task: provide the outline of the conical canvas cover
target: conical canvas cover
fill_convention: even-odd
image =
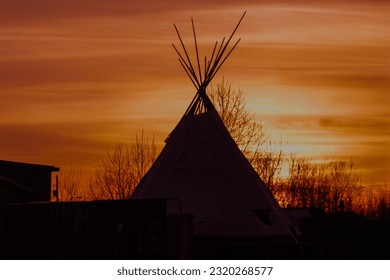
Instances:
[[[268,189],[235,143],[215,110],[211,110],[195,115],[185,114],[168,139],[166,145],[154,164],[141,181],[131,198],[143,198],[151,199],[156,198],[177,199],[181,206],[169,211],[193,214],[195,236],[244,237],[264,237],[291,236],[289,220]]]

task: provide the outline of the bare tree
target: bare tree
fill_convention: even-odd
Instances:
[[[390,193],[389,189],[385,186],[381,188],[366,188],[358,206],[358,213],[365,216],[370,218],[381,219],[390,219]]]
[[[308,159],[304,157],[298,157],[294,155],[290,155],[289,164],[289,174],[286,192],[288,193],[289,201],[288,205],[292,206],[301,207],[307,207],[312,206],[313,202],[313,194],[315,186],[314,175],[317,171],[314,165],[312,165]]]
[[[327,212],[335,213],[341,211],[352,212],[356,211],[362,188],[359,177],[352,159],[348,161],[334,161],[326,163],[314,163],[308,158],[291,155],[289,161],[289,175],[283,184],[286,195],[288,201],[287,205],[295,207],[313,207],[321,209]]]
[[[261,146],[265,144],[267,140],[267,136],[261,123],[256,120],[255,116],[248,111],[245,107],[245,100],[241,88],[237,91],[231,88],[231,84],[224,79],[215,86],[211,85],[210,90],[208,94],[226,127],[240,149],[250,162],[254,156],[259,151]]]
[[[130,155],[134,172],[134,176],[137,183],[139,182],[149,169],[152,165],[156,159],[157,155],[157,149],[155,143],[154,137],[150,140],[144,136],[142,131],[140,139],[137,134],[136,136],[135,143],[131,145],[130,150]]]
[[[279,193],[279,184],[283,164],[285,161],[285,155],[282,149],[283,142],[274,143],[270,141],[262,147],[262,149],[253,154],[251,159],[253,167],[262,179],[266,185],[271,191],[275,196]]]
[[[136,136],[135,142],[130,145],[126,146],[122,144],[117,144],[113,152],[108,152],[106,157],[98,166],[88,185],[88,191],[91,199],[125,199],[129,197],[135,189],[141,179],[153,163],[155,161],[157,150],[154,141],[154,137],[151,141],[147,138],[145,138],[142,131],[141,137]]]
[[[280,181],[280,175],[285,158],[282,148],[283,144],[282,139],[278,142],[273,142],[268,140],[269,138],[262,124],[245,108],[246,104],[244,96],[241,89],[236,90],[232,88],[230,83],[222,79],[222,81],[215,86],[210,86],[209,96],[229,132],[242,152],[247,158],[266,185],[276,197],[284,194],[278,188],[282,185],[277,181]]]
[[[81,169],[74,169],[72,166],[68,169],[62,170],[59,177],[58,187],[59,191],[59,200],[64,201],[72,201],[79,200],[83,198],[83,191],[81,188],[81,173],[82,175]]]
[[[331,199],[330,210],[332,212],[336,212],[340,210],[340,205],[347,211],[352,211],[355,198],[361,193],[361,186],[360,179],[356,170],[353,159],[348,160],[350,161],[337,161],[329,163],[329,174],[331,182],[331,191],[332,195]]]

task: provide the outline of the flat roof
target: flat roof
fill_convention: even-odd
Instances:
[[[12,167],[19,168],[36,169],[54,172],[54,171],[58,171],[61,169],[58,167],[47,165],[37,164],[21,162],[8,161],[4,160],[0,160],[0,168],[3,167]]]

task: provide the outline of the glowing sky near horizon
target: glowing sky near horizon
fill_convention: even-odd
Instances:
[[[287,144],[285,150],[316,159],[354,159],[365,184],[390,183],[390,27],[390,4],[386,1],[211,1],[145,1],[134,3],[130,1],[94,1],[2,0],[0,11],[0,159],[56,165],[64,169],[71,166],[90,172],[116,143],[133,142],[136,133],[154,134],[157,143],[161,144],[183,114],[194,94],[194,88],[179,65],[171,43],[179,43],[172,25],[176,23],[188,45],[192,45],[190,19],[194,18],[201,47],[208,56],[212,44],[230,33],[243,12],[247,9],[247,14],[237,33],[242,41],[215,78],[215,84],[225,77],[234,87],[243,89],[249,111],[254,113],[275,141],[282,137]]]

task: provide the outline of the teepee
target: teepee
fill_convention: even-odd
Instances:
[[[268,189],[235,143],[206,93],[207,86],[230,54],[237,45],[239,40],[229,48],[231,40],[246,13],[244,13],[228,40],[223,39],[221,45],[216,42],[210,59],[204,58],[204,68],[200,63],[195,29],[193,19],[192,23],[196,55],[196,67],[192,61],[176,26],[175,28],[183,50],[183,54],[173,45],[179,56],[179,61],[198,91],[182,118],[166,140],[166,144],[161,153],[151,168],[143,178],[137,187],[131,198],[136,199],[166,199],[170,202],[168,211],[177,213],[192,214],[194,218],[194,235],[201,237],[263,237],[268,238],[287,236],[292,237],[292,228],[289,220]]]

